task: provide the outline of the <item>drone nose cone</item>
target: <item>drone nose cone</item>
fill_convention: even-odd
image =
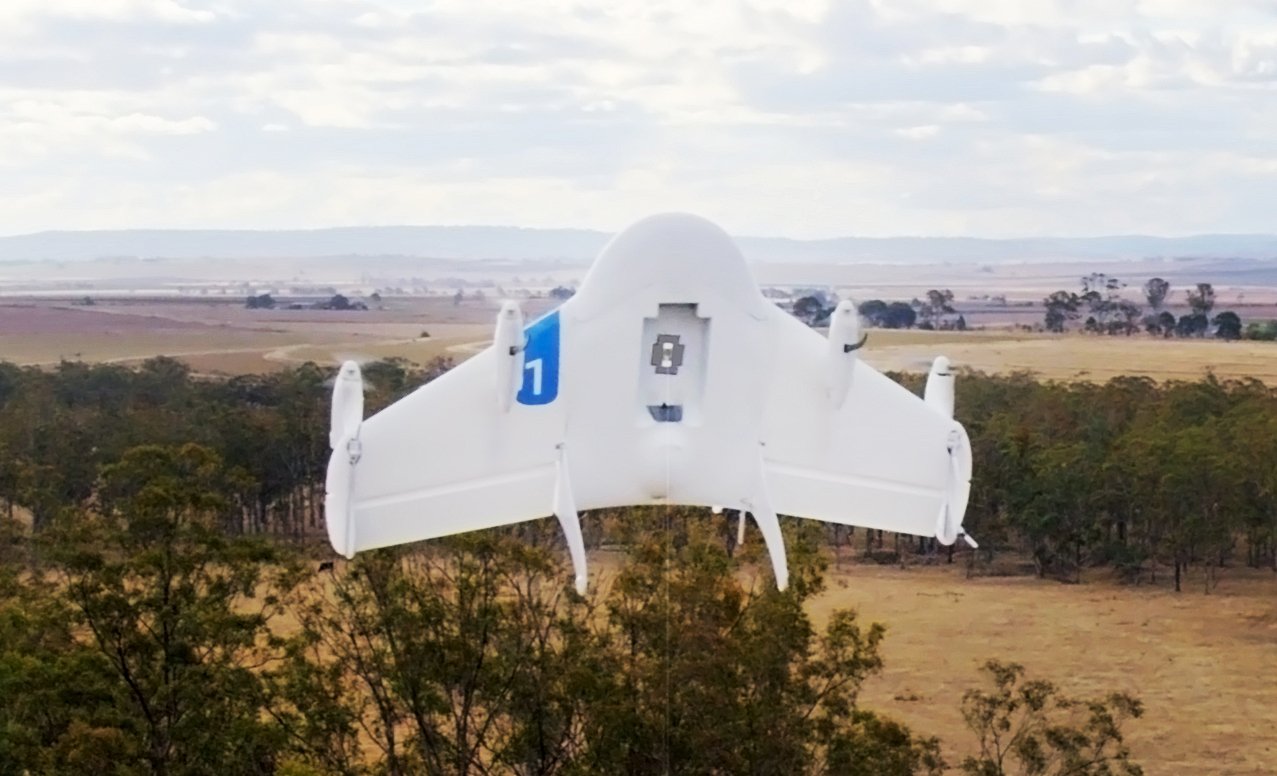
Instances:
[[[662,300],[694,302],[713,293],[760,315],[764,301],[742,254],[730,236],[715,224],[701,217],[684,213],[664,213],[645,218],[617,234],[604,248],[584,279],[577,295],[578,307],[603,306],[618,297],[653,288]]]
[[[354,361],[347,360],[343,363],[340,371],[343,379],[351,379],[358,380],[361,376],[361,371],[359,365]]]

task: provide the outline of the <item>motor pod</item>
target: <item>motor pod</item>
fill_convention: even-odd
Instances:
[[[831,316],[828,333],[828,348],[827,387],[831,405],[835,410],[842,406],[851,388],[855,369],[859,356],[859,350],[864,344],[867,336],[862,331],[860,319],[855,303],[851,300],[842,300],[836,307]]]
[[[493,341],[493,347],[496,358],[496,398],[499,411],[503,413],[508,412],[512,406],[522,383],[524,364],[525,336],[524,329],[524,317],[518,303],[506,300],[502,305],[497,317]]]
[[[350,512],[350,503],[355,467],[361,456],[359,433],[363,418],[364,400],[361,370],[355,361],[347,361],[341,366],[334,384],[331,411],[330,446],[333,450],[328,467],[325,486],[325,518],[330,541],[336,551],[347,558],[353,557],[355,550],[354,524]]]
[[[355,361],[346,361],[341,366],[334,383],[331,407],[329,446],[335,450],[344,439],[355,437],[363,419],[364,409],[364,398],[361,368]]]
[[[949,470],[944,495],[937,521],[936,536],[942,545],[951,545],[961,536],[971,548],[979,545],[966,533],[962,523],[969,502],[972,471],[972,456],[969,438],[961,423],[954,422],[948,438]]]
[[[955,402],[954,395],[954,378],[949,359],[944,356],[939,356],[934,361],[930,369],[924,390],[924,400],[926,404],[934,409],[946,418],[953,418]]]

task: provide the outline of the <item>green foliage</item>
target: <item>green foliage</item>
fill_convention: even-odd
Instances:
[[[1249,340],[1266,341],[1272,341],[1277,340],[1277,320],[1267,320],[1263,321],[1253,321],[1246,325],[1244,332],[1244,338]]]
[[[368,553],[326,575],[303,576],[281,546],[236,534],[255,459],[313,441],[293,423],[319,423],[305,413],[325,390],[325,373],[310,366],[270,379],[198,384],[175,362],[159,360],[134,373],[64,365],[55,376],[0,370],[0,413],[47,406],[127,438],[128,419],[210,417],[205,403],[263,422],[240,436],[219,437],[229,457],[197,443],[131,446],[103,463],[69,462],[94,473],[51,497],[47,524],[32,537],[13,520],[0,527],[0,774],[394,773],[772,773],[933,774],[943,771],[939,742],[860,706],[860,687],[882,667],[883,628],[842,610],[817,631],[804,608],[823,587],[822,531],[811,522],[785,524],[792,582],[787,592],[776,591],[761,543],[735,547],[722,519],[691,509],[626,511],[615,524],[626,554],[585,599],[571,591],[554,521],[485,532],[419,547]],[[1244,432],[1262,455],[1277,454],[1277,418],[1269,391],[1259,386],[1208,383],[1163,389],[1139,380],[1073,388],[1012,378],[964,381],[977,457],[989,467],[989,488],[973,493],[973,509],[984,515],[1018,503],[1034,523],[1003,515],[1006,536],[1028,530],[1051,559],[1100,545],[1087,511],[1115,520],[1122,501],[1107,491],[1078,497],[1082,481],[1114,479],[1114,494],[1154,459],[1178,462],[1141,518],[1157,516],[1156,550],[1191,553],[1222,539],[1214,520],[1232,508],[1261,509],[1277,481],[1194,463],[1222,440],[1233,445]],[[1120,745],[1095,709],[1079,735],[1044,739],[1054,757]],[[370,397],[380,403],[414,384],[404,363],[367,369],[383,386]],[[1251,512],[1244,529],[1264,537],[1270,513]],[[1115,468],[1098,451],[1123,450],[1133,464]],[[186,431],[155,422],[144,431],[160,439]],[[0,437],[30,454],[18,435]],[[28,381],[50,390],[35,397]],[[304,417],[278,417],[284,406]]]
[[[1131,760],[1130,750],[1125,746],[1122,728],[1127,720],[1142,717],[1143,707],[1139,700],[1124,693],[1113,693],[1102,699],[1082,700],[1064,696],[1056,685],[1042,680],[1026,680],[1023,666],[990,661],[983,667],[994,685],[991,691],[972,689],[963,694],[963,717],[968,727],[978,738],[979,755],[965,757],[961,764],[962,773],[974,776],[1140,776],[1144,771]]]
[[[1151,311],[1146,317],[1138,304],[1122,297],[1123,281],[1102,273],[1092,273],[1081,278],[1082,294],[1062,290],[1054,292],[1044,299],[1044,329],[1058,333],[1065,331],[1069,323],[1079,317],[1084,306],[1089,314],[1082,329],[1088,333],[1129,336],[1138,332],[1141,327],[1149,334],[1156,336],[1203,337],[1214,327],[1215,336],[1222,339],[1239,339],[1242,335],[1242,322],[1236,314],[1230,311],[1223,312],[1212,319],[1210,314],[1215,304],[1215,291],[1210,283],[1200,283],[1184,292],[1191,312],[1178,318],[1162,307],[1170,291],[1170,284],[1162,278],[1151,278],[1141,287]]]
[[[679,548],[649,532],[598,599],[583,599],[562,585],[568,576],[546,551],[492,532],[453,540],[430,551],[384,551],[361,556],[336,578],[331,596],[304,594],[296,598],[302,630],[290,643],[284,667],[273,676],[279,717],[290,737],[297,762],[336,772],[355,772],[365,760],[386,772],[472,772],[484,767],[519,773],[851,773],[906,774],[939,772],[939,745],[857,706],[859,685],[881,667],[882,626],[862,626],[851,611],[837,613],[823,633],[816,634],[801,605],[821,587],[820,555],[797,535],[795,586],[783,594],[762,579],[746,584],[747,567],[728,556],[694,516]],[[373,752],[359,750],[359,731],[374,744]]]
[[[188,444],[182,448],[142,447],[128,451],[120,462],[103,468],[100,491],[102,514],[69,521],[44,537],[74,626],[83,635],[81,643],[102,662],[101,681],[120,717],[108,744],[127,743],[138,765],[159,774],[242,773],[270,772],[275,743],[259,712],[260,678],[250,667],[263,662],[268,620],[280,610],[274,597],[255,598],[264,567],[281,563],[277,550],[256,540],[226,538],[218,529],[218,512],[226,507],[230,486],[218,458],[206,449]]]
[[[1125,579],[1156,581],[1159,566],[1172,568],[1179,587],[1181,573],[1196,566],[1204,571],[1204,587],[1209,589],[1219,569],[1235,561],[1236,549],[1244,545],[1247,564],[1277,566],[1277,511],[1267,494],[1277,494],[1269,457],[1240,450],[1277,450],[1273,422],[1277,415],[1277,392],[1255,381],[1156,384],[1144,378],[1119,378],[1102,385],[1033,382],[1025,377],[969,377],[957,383],[959,414],[970,432],[976,471],[966,526],[986,543],[1030,552],[1041,574],[1074,581],[1085,567],[1110,563]]]
[[[196,380],[182,362],[162,357],[149,360],[139,369],[65,361],[51,371],[0,363],[0,514],[12,515],[17,507],[32,511],[37,529],[48,527],[61,509],[91,507],[100,467],[118,460],[126,450],[143,444],[180,445],[192,442],[214,451],[224,462],[233,487],[225,494],[229,505],[218,513],[222,530],[231,533],[271,533],[294,535],[321,528],[321,487],[328,455],[329,379],[334,369],[308,364],[275,374],[235,376],[222,380]],[[422,370],[400,361],[368,363],[367,403],[374,411],[449,368],[450,362],[439,361]]]
[[[812,325],[822,318],[828,315],[828,310],[822,298],[813,295],[801,297],[794,302],[792,309],[793,315],[808,325]]]
[[[902,329],[912,328],[917,320],[918,314],[911,305],[905,302],[896,301],[888,303],[877,299],[871,299],[859,305],[858,312],[870,326],[892,329]]]
[[[1242,333],[1242,323],[1240,317],[1235,313],[1231,311],[1224,311],[1219,313],[1213,318],[1211,322],[1215,327],[1215,336],[1220,339],[1233,340],[1241,339]]]
[[[1211,283],[1198,283],[1194,289],[1190,289],[1185,292],[1187,302],[1195,315],[1199,315],[1203,317],[1208,317],[1215,304],[1215,292]]]
[[[1075,293],[1064,290],[1057,290],[1042,300],[1045,308],[1044,326],[1047,331],[1059,333],[1064,331],[1068,322],[1077,319],[1082,301],[1079,296]]]

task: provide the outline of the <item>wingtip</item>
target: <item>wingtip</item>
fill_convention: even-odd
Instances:
[[[585,575],[575,577],[575,589],[578,595],[584,596],[586,594],[588,587],[588,580]]]

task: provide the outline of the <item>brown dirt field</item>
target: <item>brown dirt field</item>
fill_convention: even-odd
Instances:
[[[885,671],[865,684],[864,706],[892,715],[923,733],[941,736],[949,760],[956,763],[974,742],[963,726],[959,708],[963,691],[980,684],[979,667],[989,658],[1023,663],[1031,677],[1052,680],[1071,696],[1095,696],[1111,691],[1129,691],[1145,701],[1146,716],[1128,725],[1128,743],[1147,774],[1214,774],[1233,776],[1273,774],[1277,750],[1277,574],[1239,570],[1225,571],[1218,589],[1205,596],[1194,580],[1184,593],[1095,582],[1078,586],[1027,578],[965,578],[963,566],[899,568],[846,564],[842,570],[830,570],[827,590],[813,601],[808,611],[821,624],[835,608],[857,608],[863,620],[886,624]]]
[[[0,306],[0,359],[24,364],[51,365],[63,359],[131,363],[159,354],[182,358],[197,372],[236,374],[269,372],[310,360],[321,364],[348,357],[371,358],[398,356],[423,364],[442,354],[461,360],[476,351],[462,347],[489,338],[497,306],[484,302],[455,305],[449,300],[425,299],[392,304],[388,309],[353,312],[301,310],[258,311],[227,304],[156,302],[114,300],[100,303],[91,309],[72,307],[64,303],[26,302]],[[528,316],[539,315],[549,302],[532,299],[525,307]],[[432,336],[419,338],[424,330]]]

